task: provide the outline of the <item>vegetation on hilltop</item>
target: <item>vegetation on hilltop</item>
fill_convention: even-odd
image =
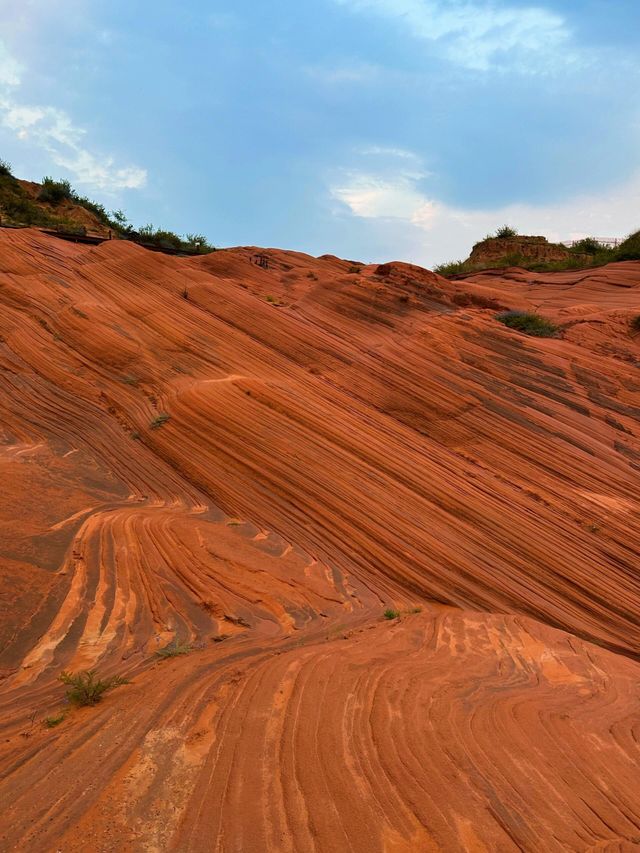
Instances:
[[[104,206],[78,193],[67,180],[56,180],[48,175],[44,177],[37,196],[33,198],[17,178],[13,176],[10,164],[0,159],[0,215],[11,224],[54,228],[71,233],[86,233],[86,226],[74,218],[74,206],[82,208],[92,214],[99,226],[110,231],[117,237],[141,244],[191,254],[205,254],[215,249],[202,234],[188,234],[183,237],[169,230],[156,228],[149,224],[136,229],[128,220],[126,214],[120,210],[108,212]]]
[[[631,234],[615,249],[602,244],[592,237],[585,238],[568,247],[568,256],[565,260],[542,261],[529,259],[517,253],[508,254],[491,262],[490,266],[484,267],[474,263],[459,260],[441,264],[434,268],[435,272],[445,277],[468,274],[480,271],[485,268],[503,268],[515,266],[531,271],[542,272],[553,272],[602,266],[606,264],[619,261],[640,260],[640,230]],[[495,236],[501,237],[500,232],[509,227],[505,226]]]

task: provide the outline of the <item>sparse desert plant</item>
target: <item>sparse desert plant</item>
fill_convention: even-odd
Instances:
[[[164,659],[189,654],[193,649],[190,643],[185,642],[183,643],[176,638],[169,643],[169,644],[155,652],[155,656]]]
[[[640,314],[633,317],[630,323],[631,328],[633,332],[640,333]]]
[[[506,239],[515,237],[519,234],[516,229],[508,225],[504,225],[496,230],[495,237],[499,239]]]
[[[389,608],[384,611],[384,618],[387,620],[394,620],[400,617],[400,612],[391,608]]]
[[[348,270],[349,274],[359,274],[361,273],[361,269],[360,267],[356,265],[351,265]]]
[[[557,326],[552,323],[548,320],[534,313],[519,311],[508,311],[500,314],[496,315],[496,319],[504,325],[510,328],[528,335],[539,337],[552,337],[556,336],[559,330]]]
[[[70,703],[80,706],[92,706],[100,702],[105,693],[117,687],[131,683],[126,679],[117,675],[102,679],[98,678],[96,670],[87,670],[76,673],[66,672],[61,673],[58,680],[69,687],[65,694]]]
[[[164,425],[170,419],[170,415],[166,413],[161,413],[151,420],[150,427],[152,429],[157,429]]]
[[[0,158],[0,176],[12,176],[12,168],[10,164],[6,161]]]
[[[63,722],[66,716],[66,711],[63,710],[57,714],[48,716],[43,719],[43,723],[45,727],[50,729],[56,727]]]

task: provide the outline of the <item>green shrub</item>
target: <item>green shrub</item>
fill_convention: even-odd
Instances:
[[[394,609],[389,608],[383,612],[384,618],[387,620],[394,620],[400,618],[400,612]]]
[[[570,247],[570,251],[581,254],[595,255],[608,248],[592,237],[586,237],[576,242]]]
[[[348,272],[350,274],[360,274],[362,269],[358,266],[354,265],[349,267]]]
[[[617,249],[615,252],[615,260],[621,261],[636,260],[640,260],[640,230],[628,236]]]
[[[557,335],[559,328],[548,320],[534,313],[519,311],[508,311],[500,314],[496,315],[496,319],[507,327],[524,333],[532,336],[541,337],[553,337]]]
[[[639,332],[640,334],[640,315],[635,315],[637,316],[633,317],[630,324],[631,328],[634,332]]]
[[[119,676],[114,676],[103,679],[97,678],[97,670],[88,670],[77,673],[63,672],[59,675],[59,680],[70,688],[66,692],[66,696],[70,703],[81,706],[92,706],[101,701],[103,694],[119,686],[129,684],[129,681]]]
[[[210,244],[205,236],[200,234],[186,234],[185,243],[189,249],[196,253],[203,254],[215,251],[215,248]]]
[[[516,229],[508,225],[504,225],[496,231],[495,237],[501,239],[506,239],[515,237],[519,234]]]
[[[166,646],[156,651],[155,654],[158,658],[165,659],[188,654],[193,650],[191,644],[187,643],[182,643],[176,638]]]
[[[63,180],[57,181],[49,176],[45,176],[42,181],[41,189],[37,199],[42,202],[49,203],[55,206],[66,200],[72,200],[74,193],[68,180]]]
[[[12,176],[11,165],[6,161],[0,158],[0,176]]]

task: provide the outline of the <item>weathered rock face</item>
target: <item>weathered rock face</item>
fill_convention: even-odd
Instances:
[[[489,238],[478,243],[474,246],[468,261],[470,265],[481,267],[488,267],[496,264],[508,257],[519,257],[528,261],[545,262],[565,260],[572,256],[567,248],[559,244],[549,243],[545,236],[517,236],[510,238]]]
[[[77,852],[98,851],[369,853],[429,851],[633,851],[640,845],[640,585],[637,572],[640,546],[640,340],[629,323],[640,311],[640,263],[631,262],[577,274],[485,273],[454,283],[407,263],[370,266],[276,250],[233,249],[190,260],[160,255],[121,240],[90,247],[55,240],[36,231],[0,233],[0,850]],[[73,709],[50,731],[40,721],[64,708],[59,671],[90,668],[132,679],[94,708]],[[558,339],[530,339],[495,322],[495,308],[538,309],[564,330]],[[153,653],[176,638],[192,653],[161,661]],[[401,611],[401,619],[382,619],[386,607]]]

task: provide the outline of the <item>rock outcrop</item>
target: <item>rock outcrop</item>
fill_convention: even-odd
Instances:
[[[508,259],[540,263],[566,260],[572,256],[569,250],[561,244],[550,243],[544,236],[518,236],[501,238],[497,237],[488,238],[474,245],[470,256],[467,262],[468,266],[478,268],[496,266]]]

